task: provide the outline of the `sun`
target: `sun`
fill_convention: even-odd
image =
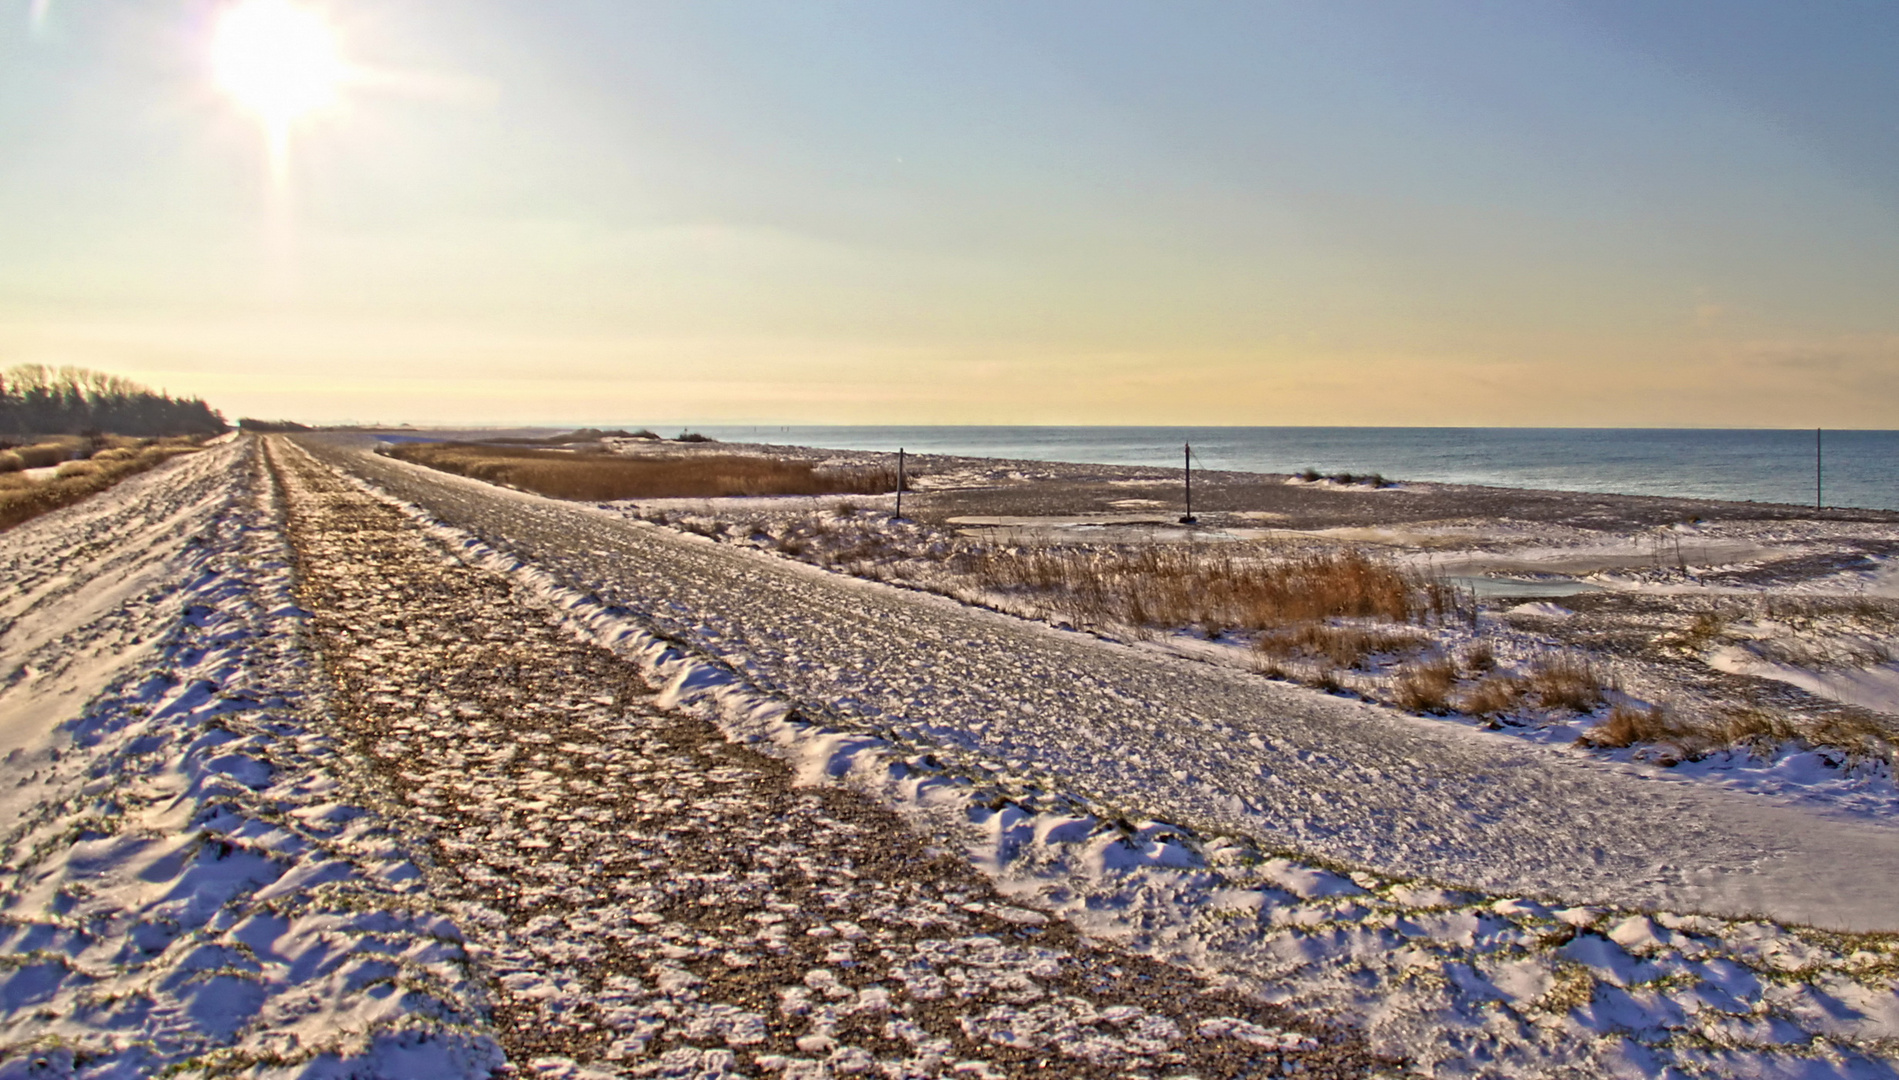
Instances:
[[[319,12],[289,0],[239,0],[224,10],[216,25],[211,46],[211,66],[218,87],[261,122],[276,154],[286,146],[292,125],[334,103],[348,74],[335,31]]]

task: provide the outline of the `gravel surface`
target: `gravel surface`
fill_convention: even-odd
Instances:
[[[1294,1010],[1211,989],[1180,970],[1089,942],[1062,921],[1005,903],[964,858],[932,850],[889,812],[840,787],[797,788],[786,765],[729,742],[709,723],[662,710],[631,665],[564,632],[498,575],[455,562],[404,515],[290,451],[272,455],[286,490],[304,604],[336,687],[333,709],[389,794],[388,810],[428,838],[430,896],[456,912],[477,963],[493,978],[495,1030],[517,1071],[546,1075],[1245,1076],[1298,1068],[1305,1075],[1359,1075],[1372,1063],[1355,1037],[1300,1020]]]
[[[700,650],[830,723],[869,731],[1020,791],[1056,790],[1089,799],[1100,812],[1244,834],[1270,846],[1392,874],[1510,893],[1679,910],[1752,911],[1846,927],[1899,926],[1899,902],[1887,885],[1899,872],[1899,832],[1881,824],[1830,817],[1801,804],[1668,779],[1663,770],[1601,762],[1567,750],[1456,728],[1226,670],[1117,645],[671,533],[579,505],[534,498],[376,457],[359,441],[303,438],[298,443],[449,523],[529,560],[564,583],[627,611],[664,636]]]

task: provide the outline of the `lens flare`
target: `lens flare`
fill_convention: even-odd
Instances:
[[[281,166],[291,128],[296,122],[333,104],[348,73],[335,32],[319,12],[287,0],[240,0],[224,11],[216,26],[211,47],[212,70],[218,86],[239,105],[256,116],[265,129],[275,163]]]

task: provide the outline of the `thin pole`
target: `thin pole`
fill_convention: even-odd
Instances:
[[[905,485],[905,451],[900,446],[898,460],[898,472],[896,498],[896,518],[902,519],[902,497]]]
[[[1183,472],[1185,496],[1185,514],[1179,521],[1184,524],[1195,524],[1196,520],[1192,512],[1191,497],[1191,448],[1190,443],[1183,443]]]
[[[1816,459],[1816,510],[1823,509],[1823,479],[1822,428],[1816,428],[1816,441],[1815,445]]]

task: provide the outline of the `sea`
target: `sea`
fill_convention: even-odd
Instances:
[[[1012,426],[744,426],[693,428],[721,441],[774,443],[817,447],[1146,466],[1180,466],[1190,445],[1195,468],[1257,472],[1377,473],[1389,479],[1576,491],[1899,510],[1899,431],[1876,430],[1479,428]]]

